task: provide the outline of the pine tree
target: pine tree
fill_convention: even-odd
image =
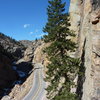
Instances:
[[[50,46],[45,49],[45,50],[48,55],[49,61],[50,59],[50,65],[49,63],[47,67],[48,69],[47,74],[46,81],[50,82],[50,84],[46,90],[48,91],[48,98],[51,100],[75,100],[75,96],[76,97],[74,94],[70,93],[70,88],[73,83],[73,82],[69,74],[74,73],[75,73],[78,68],[79,64],[79,60],[70,56],[69,57],[69,52],[75,52],[76,47],[76,43],[71,40],[71,37],[75,37],[75,35],[69,28],[70,24],[69,21],[69,17],[68,13],[65,13],[65,3],[62,2],[62,0],[48,0],[49,4],[47,10],[48,17],[48,21],[45,26],[43,30],[43,31],[48,33],[49,34],[44,36],[44,40],[47,44],[48,41],[50,44]],[[61,86],[60,88],[59,86],[62,77],[65,79]]]

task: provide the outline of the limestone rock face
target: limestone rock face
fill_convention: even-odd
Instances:
[[[80,23],[80,17],[81,19],[80,14],[80,9],[78,8],[79,4],[79,0],[72,0],[70,6],[70,15],[71,25],[71,29],[75,31],[76,34],[78,34],[79,27]]]
[[[100,0],[71,0],[70,10],[71,20],[71,29],[73,29],[74,30],[78,37],[77,41],[79,45],[78,51],[79,57],[83,58],[85,59],[81,62],[84,64],[85,70],[84,83],[82,84],[83,90],[82,88],[81,100],[100,100]]]

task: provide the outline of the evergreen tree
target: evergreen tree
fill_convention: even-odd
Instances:
[[[79,60],[74,58],[70,56],[69,57],[69,52],[75,52],[76,46],[75,41],[74,43],[71,39],[71,37],[75,37],[75,35],[69,28],[70,25],[69,20],[69,16],[66,12],[65,14],[65,3],[62,3],[62,0],[48,0],[49,4],[47,10],[48,17],[48,21],[45,26],[43,30],[43,31],[48,33],[49,34],[44,36],[44,41],[50,43],[50,46],[45,49],[45,50],[48,55],[49,61],[50,59],[50,63],[47,67],[48,69],[47,74],[46,81],[50,82],[50,84],[47,89],[48,93],[48,98],[51,100],[75,100],[76,96],[74,94],[70,93],[70,88],[73,83],[73,82],[70,76],[71,73],[75,73],[78,68],[79,64]],[[62,77],[65,79],[61,86],[60,88],[59,86]]]

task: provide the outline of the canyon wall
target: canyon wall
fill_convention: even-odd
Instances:
[[[71,26],[71,29],[74,30],[77,36],[77,40],[79,47],[77,51],[78,51],[77,55],[78,57],[83,58],[82,63],[85,69],[84,76],[84,81],[81,88],[82,93],[79,91],[81,93],[80,95],[80,99],[83,100],[100,100],[100,0],[71,0],[70,7]]]

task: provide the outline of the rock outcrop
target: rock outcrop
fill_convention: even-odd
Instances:
[[[77,35],[78,37],[77,41],[79,44],[78,54],[77,56],[81,58],[82,58],[82,63],[85,69],[84,75],[85,73],[84,80],[81,84],[81,89],[79,89],[78,94],[80,98],[80,100],[100,100],[100,0],[71,0],[70,12],[71,14],[71,29],[73,29]]]
[[[32,62],[34,55],[34,48],[33,47],[29,47],[25,50],[24,55],[24,60],[27,62]]]

